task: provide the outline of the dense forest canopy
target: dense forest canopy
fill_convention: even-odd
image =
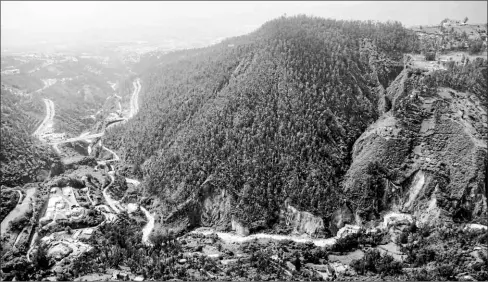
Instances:
[[[379,23],[375,22],[344,21],[297,16],[269,21],[259,29],[249,35],[228,39],[217,45],[201,49],[171,53],[161,57],[161,63],[145,76],[140,113],[125,126],[115,129],[105,138],[107,143],[121,152],[124,159],[138,168],[143,164],[148,191],[163,198],[167,207],[173,207],[199,191],[201,184],[211,177],[214,186],[229,191],[236,202],[235,216],[247,222],[262,219],[276,220],[276,209],[288,198],[298,207],[325,217],[337,206],[340,182],[350,162],[349,150],[364,129],[377,118],[377,81],[370,75],[373,71],[367,61],[361,60],[360,45],[367,38],[387,57],[398,59],[402,53],[419,51],[417,37],[397,22]],[[178,188],[178,200],[164,196]]]

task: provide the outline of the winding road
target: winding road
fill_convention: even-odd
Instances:
[[[111,181],[103,191],[104,192],[102,192],[105,199],[109,205],[116,213],[120,213],[124,208],[120,206],[120,203],[112,198],[108,193],[108,189],[112,186],[115,180],[114,173],[114,171],[110,171],[109,174],[108,174],[111,179]]]
[[[115,180],[114,174],[115,174],[113,170],[108,173],[111,180],[111,183],[104,189],[102,193],[106,201],[112,209],[117,213],[119,213],[125,210],[130,210],[129,206],[130,204],[126,205],[122,205],[119,201],[113,199],[108,192],[109,189],[113,184]],[[148,220],[147,224],[143,228],[143,234],[142,239],[143,243],[149,246],[153,246],[149,239],[149,236],[154,228],[155,220],[154,216],[146,209],[142,206],[140,206],[141,210],[143,211],[145,215]],[[136,186],[140,185],[140,181],[133,179],[125,178],[126,182]],[[120,159],[117,154],[104,146],[102,148],[112,153],[114,157],[114,159],[105,162],[116,161]],[[110,169],[112,167],[109,165]]]
[[[102,145],[102,149],[103,149],[109,152],[113,155],[114,158],[111,160],[105,161],[107,162],[116,161],[120,160],[119,156],[113,151]]]
[[[117,121],[112,123],[104,129],[105,130],[116,124],[123,123],[130,119],[137,113],[139,109],[138,98],[141,88],[140,78],[138,78],[133,82],[134,90],[130,100],[130,111],[128,117]],[[113,210],[117,213],[119,213],[124,210],[130,210],[129,205],[123,205],[118,201],[114,200],[108,193],[109,189],[113,184],[115,179],[113,170],[109,172],[109,177],[111,178],[111,182],[103,191],[103,195],[106,201]],[[148,220],[147,224],[143,228],[143,234],[142,241],[147,245],[151,246],[152,244],[149,239],[149,236],[154,228],[155,220],[154,216],[144,207],[140,206],[141,209],[144,213]],[[113,155],[113,159],[109,160],[103,163],[121,160],[115,152],[104,146],[100,143],[103,149],[109,152]],[[141,183],[137,180],[128,178],[125,178],[127,183],[137,186]],[[87,136],[83,136],[83,138],[87,138]],[[103,135],[105,132],[99,134]],[[90,151],[92,149],[90,146]]]
[[[133,82],[134,88],[135,88],[130,100],[130,109],[128,118],[124,118],[111,123],[103,132],[94,134],[84,133],[77,137],[55,142],[48,143],[51,145],[59,152],[57,145],[59,144],[84,140],[90,143],[88,150],[91,154],[92,146],[90,139],[101,137],[104,135],[106,129],[116,124],[125,122],[136,114],[139,108],[138,103],[138,98],[141,88],[140,78],[138,78]],[[113,159],[103,162],[99,162],[107,165],[110,170],[108,174],[111,180],[110,184],[102,191],[103,196],[110,207],[117,213],[134,208],[134,204],[124,205],[112,198],[108,192],[115,180],[113,167],[109,164],[105,164],[108,162],[120,160],[119,156],[113,151],[102,145],[101,140],[100,141],[100,146],[105,150],[109,152],[113,155]],[[42,137],[46,132],[47,130],[52,128],[54,115],[55,115],[54,104],[50,99],[44,99],[46,107],[46,117],[33,135],[37,137],[42,141],[46,141]],[[152,244],[149,239],[149,236],[154,228],[155,218],[148,210],[141,206],[140,206],[148,220],[147,224],[143,228],[142,242],[150,247]],[[34,243],[37,237],[37,232],[35,232],[29,245],[27,256],[28,261],[30,261],[30,255],[35,247]],[[126,182],[137,186],[141,183],[134,179],[126,178]],[[88,228],[95,228],[102,225],[109,219],[107,214],[103,213],[105,217],[105,220],[97,226]]]
[[[37,137],[41,139],[44,134],[53,126],[53,120],[55,113],[54,104],[52,100],[47,99],[43,99],[44,102],[46,107],[46,116],[42,122],[33,134],[33,136]]]
[[[106,127],[107,129],[121,122],[125,122],[132,117],[138,112],[139,108],[138,99],[140,91],[142,87],[139,78],[138,78],[133,82],[134,90],[131,96],[130,103],[130,109],[129,114],[127,118],[122,118],[113,122]],[[33,134],[35,136],[41,136],[46,130],[50,125],[52,128],[53,119],[55,114],[54,107],[54,103],[48,99],[43,99],[46,104],[46,116],[44,120],[39,127]],[[48,143],[54,145],[65,143],[74,142],[83,140],[86,141],[103,136],[104,132],[88,135],[79,135],[81,136],[59,141]],[[119,160],[118,156],[116,160]],[[113,153],[110,149],[109,151]]]

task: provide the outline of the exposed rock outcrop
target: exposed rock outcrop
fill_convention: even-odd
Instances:
[[[231,222],[232,228],[238,235],[244,236],[248,236],[250,233],[249,228],[246,226],[240,221],[234,217],[233,217]]]
[[[308,212],[300,211],[294,207],[290,205],[289,201],[285,201],[284,207],[281,211],[280,216],[282,220],[287,226],[291,226],[293,228],[293,232],[301,234],[305,233],[312,236],[317,235],[324,232],[324,222],[321,217],[317,217],[312,214]]]
[[[338,232],[337,231],[344,227],[346,224],[350,224],[354,222],[355,220],[354,215],[349,207],[345,204],[343,204],[341,208],[340,208],[334,212],[328,226],[330,232],[334,235]]]
[[[218,189],[213,185],[211,177],[202,184],[202,189],[200,193],[201,213],[201,226],[215,226],[221,229],[227,229],[230,220],[231,200],[228,193],[225,189]]]
[[[198,226],[210,227],[214,227],[218,230],[227,230],[232,227],[235,231],[238,227],[240,233],[245,234],[246,232],[243,224],[234,220],[231,216],[231,196],[223,189],[219,189],[213,185],[211,177],[201,185],[201,189],[199,194],[187,200],[172,211],[164,220],[165,225],[170,224],[174,227],[170,228],[180,230],[191,228]],[[183,189],[185,184],[181,182],[179,189]],[[176,192],[172,194],[177,196],[181,193]],[[247,236],[249,233],[249,229],[247,229]]]
[[[351,206],[362,220],[378,219],[384,211],[393,211],[411,214],[423,223],[435,224],[437,220],[471,220],[487,214],[486,200],[485,171],[487,118],[486,112],[476,95],[460,92],[447,88],[428,88],[426,81],[429,74],[406,68],[387,90],[387,95],[392,102],[392,109],[383,115],[363,133],[355,143],[352,154],[353,162],[345,178],[344,187],[346,195],[350,195]]]

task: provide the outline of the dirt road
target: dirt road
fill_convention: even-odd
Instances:
[[[112,198],[108,193],[108,189],[110,189],[113,184],[115,180],[115,178],[112,170],[110,173],[109,171],[109,177],[111,178],[111,182],[102,192],[105,199],[109,205],[116,213],[120,213],[123,209],[124,208],[120,206],[119,202],[113,199]]]
[[[108,193],[108,190],[112,185],[115,180],[113,171],[109,171],[109,175],[111,179],[111,183],[103,190],[103,195],[106,201],[109,205],[116,213],[120,213],[121,211],[126,210],[130,211],[134,209],[134,206],[131,206],[131,204],[124,206],[118,201],[114,200]],[[153,245],[149,240],[149,236],[154,228],[155,220],[154,216],[145,208],[143,206],[139,206],[144,213],[148,221],[146,225],[144,226],[142,231],[143,233],[142,240],[144,244],[149,245]],[[141,183],[137,180],[126,178],[126,182],[127,182],[136,186]],[[105,146],[104,149],[109,150]],[[119,157],[114,154],[114,156]]]
[[[126,182],[134,185],[137,186],[140,184],[140,181],[134,179],[126,178]]]
[[[152,244],[149,240],[149,236],[151,233],[154,227],[155,219],[153,215],[152,216],[148,210],[141,206],[141,209],[145,214],[148,220],[147,224],[144,227],[142,231],[143,232],[142,241],[144,244],[148,245],[152,245]]]
[[[141,85],[140,80],[138,77],[133,83],[134,88],[135,88],[130,100],[130,110],[129,117],[127,118],[132,118],[138,111],[139,110],[138,97],[141,89]]]
[[[89,142],[90,139],[92,139],[100,137],[104,135],[104,133],[95,133],[97,134],[93,134],[76,137],[60,141],[50,143],[51,145],[55,145],[65,143],[79,141],[85,141]]]
[[[113,157],[114,158],[105,162],[117,161],[120,160],[119,156],[113,151],[102,145],[102,149],[103,149],[111,153]]]
[[[103,190],[103,195],[106,201],[113,210],[117,213],[119,213],[124,210],[132,210],[135,208],[130,206],[130,204],[123,206],[120,202],[115,200],[108,194],[108,190],[112,185],[115,180],[113,171],[109,171],[109,175],[111,179],[111,183]],[[155,220],[154,216],[145,208],[143,206],[139,206],[144,213],[148,221],[146,225],[144,226],[142,231],[143,233],[142,240],[144,244],[149,245],[153,245],[149,240],[149,236],[154,228]],[[140,184],[140,182],[134,179],[126,178],[126,182],[127,182],[136,186]],[[105,146],[104,149],[109,150]],[[115,153],[114,156],[118,157]]]
[[[324,239],[314,239],[304,235],[302,236],[284,235],[268,234],[262,233],[254,234],[247,236],[241,236],[234,233],[226,232],[217,232],[210,228],[200,228],[191,232],[193,233],[197,233],[206,235],[215,234],[222,240],[227,243],[241,243],[249,241],[256,239],[268,239],[281,241],[282,240],[289,240],[300,243],[312,242],[315,245],[320,247],[331,246],[336,242],[337,238],[333,237]]]

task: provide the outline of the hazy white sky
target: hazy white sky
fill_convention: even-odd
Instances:
[[[1,19],[2,31],[17,30],[16,38],[29,34],[47,32],[53,33],[60,32],[76,33],[87,29],[98,28],[125,27],[147,25],[157,25],[171,28],[190,24],[213,30],[217,33],[219,28],[231,28],[247,32],[261,25],[266,21],[280,16],[286,13],[290,15],[302,13],[306,14],[339,19],[380,20],[398,20],[407,26],[419,24],[436,24],[446,17],[460,19],[469,16],[469,22],[480,23],[487,23],[487,1],[435,1],[425,2],[415,1],[409,2],[403,1],[379,2],[333,1],[298,1],[294,2],[290,1],[283,2],[275,1],[253,1],[245,2],[231,1],[227,2],[217,1],[213,2],[195,1],[164,1],[159,2],[153,1],[108,1],[104,2],[96,1],[10,1],[6,2],[1,1]]]
[[[30,29],[51,29],[56,30],[75,29],[91,27],[119,26],[149,24],[159,24],[168,21],[178,22],[187,20],[211,18],[215,20],[228,20],[236,16],[252,17],[245,21],[256,20],[258,25],[263,18],[271,19],[285,13],[291,14],[304,13],[327,17],[382,20],[397,19],[406,25],[419,24],[434,24],[446,17],[461,18],[467,16],[474,22],[487,22],[487,1],[436,1],[424,2],[416,1],[410,2],[402,1],[380,2],[334,1],[299,1],[294,2],[290,1],[231,1],[227,2],[219,1],[166,1],[162,2],[152,1],[64,1],[1,1],[1,24],[5,27],[18,27]],[[240,22],[222,22],[222,24],[238,25]]]

